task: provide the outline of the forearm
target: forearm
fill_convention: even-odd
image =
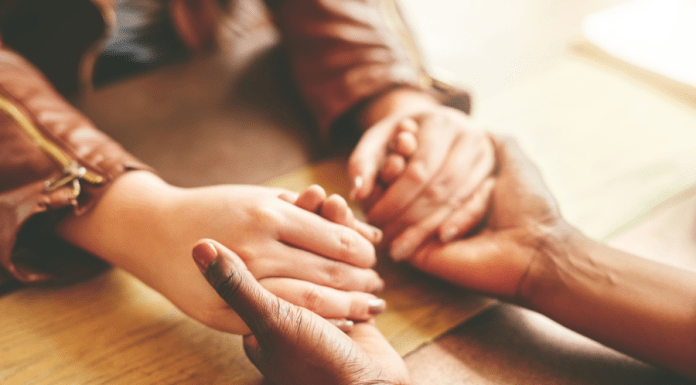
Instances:
[[[522,294],[530,307],[566,326],[620,351],[677,372],[696,380],[696,274],[648,260],[613,249],[586,237],[576,230],[571,229],[563,232],[563,237],[555,239],[543,245],[541,249],[542,254],[531,267]]]
[[[166,295],[167,288],[171,283],[160,281],[163,268],[179,271],[186,271],[191,269],[176,269],[179,263],[189,263],[190,249],[197,239],[196,226],[189,224],[187,232],[182,226],[177,226],[177,217],[185,214],[176,209],[176,202],[182,191],[167,184],[152,173],[142,171],[138,171],[125,174],[116,180],[92,211],[81,216],[72,216],[65,219],[59,224],[56,230],[60,236],[73,244],[94,254],[114,265],[129,271],[150,286]]]

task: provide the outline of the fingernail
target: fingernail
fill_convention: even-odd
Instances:
[[[392,246],[390,250],[390,254],[393,261],[398,262],[406,259],[409,255],[410,249],[410,245],[406,242],[395,242]]]
[[[386,310],[386,302],[382,299],[372,299],[368,301],[368,311],[370,315],[375,316],[384,313]]]
[[[353,182],[353,187],[350,193],[350,198],[351,200],[355,200],[359,189],[363,186],[364,181],[362,176],[356,176]]]
[[[383,238],[383,233],[380,229],[373,226],[374,238],[374,244],[377,244],[381,242]]]
[[[457,234],[458,230],[455,226],[446,226],[443,230],[440,235],[440,238],[441,242],[445,243],[449,242],[455,238]]]
[[[332,322],[337,328],[346,333],[350,332],[354,327],[354,322],[350,320],[342,319],[340,320],[335,320]]]
[[[205,242],[195,246],[192,252],[193,258],[200,271],[205,274],[210,263],[218,255],[217,250],[211,243]]]

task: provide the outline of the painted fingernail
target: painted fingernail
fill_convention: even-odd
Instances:
[[[392,246],[390,250],[390,254],[393,261],[398,262],[406,259],[409,255],[410,249],[410,245],[406,242],[395,242]]]
[[[355,200],[359,189],[363,186],[364,182],[363,177],[361,176],[356,176],[353,182],[353,187],[350,193],[350,198],[351,200]]]
[[[345,319],[341,319],[339,320],[332,320],[331,323],[333,323],[337,328],[346,333],[350,332],[354,327],[354,322],[350,320]]]
[[[193,250],[192,255],[194,260],[200,271],[205,274],[210,263],[218,255],[217,250],[211,243],[207,242],[196,245]]]
[[[441,231],[440,238],[441,242],[445,243],[449,242],[455,238],[457,234],[458,230],[455,226],[447,226]]]
[[[374,242],[372,243],[376,244],[380,243],[382,241],[383,237],[383,233],[380,229],[373,226],[372,227],[374,235],[373,236]]]
[[[368,311],[370,315],[375,316],[384,313],[386,310],[386,302],[382,299],[372,299],[368,301]]]

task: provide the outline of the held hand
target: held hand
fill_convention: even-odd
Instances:
[[[85,215],[64,220],[58,230],[66,239],[126,270],[163,295],[186,314],[215,329],[238,334],[248,332],[246,325],[209,286],[190,259],[190,248],[201,238],[214,238],[235,249],[250,271],[273,293],[297,305],[309,308],[326,318],[366,320],[383,310],[384,302],[369,293],[383,289],[383,282],[371,268],[376,261],[373,245],[356,231],[280,199],[279,195],[290,193],[284,190],[252,186],[218,186],[190,189],[182,189],[171,187],[152,174],[144,172],[131,172],[119,178],[97,206]]]
[[[357,323],[348,336],[317,315],[305,309],[293,305],[275,296],[261,286],[237,255],[215,242],[203,241],[194,248],[197,263],[209,282],[232,309],[242,317],[253,333],[244,337],[244,347],[248,357],[267,379],[276,384],[301,384],[305,385],[322,384],[410,384],[410,378],[403,361],[372,323]]]
[[[435,241],[430,242],[408,261],[415,267],[465,287],[484,292],[518,302],[523,281],[530,267],[542,248],[546,247],[550,235],[562,234],[564,224],[555,200],[544,183],[538,169],[522,152],[517,144],[509,140],[495,139],[496,156],[499,163],[499,172],[492,196],[488,221],[485,228],[475,236],[446,244]]]
[[[347,319],[360,321],[366,320],[383,311],[384,302],[369,293],[381,290],[384,284],[371,268],[376,261],[373,247],[368,240],[347,225],[373,238],[379,236],[379,232],[367,225],[347,220],[354,217],[346,205],[342,207],[333,197],[322,202],[323,210],[311,210],[307,205],[308,201],[321,202],[316,189],[323,193],[321,188],[315,187],[301,193],[296,206],[283,200],[292,192],[249,186],[243,186],[248,192],[236,198],[227,210],[228,216],[223,221],[244,221],[234,226],[227,226],[236,230],[208,235],[239,251],[238,255],[249,270],[266,288],[283,299],[307,308],[327,318]],[[218,301],[219,314],[208,316],[219,321],[230,317],[231,310],[224,302]],[[197,206],[205,205],[201,200]]]
[[[431,99],[416,95],[414,91],[406,91],[404,96],[394,97],[394,101],[383,106],[382,110],[393,111],[380,119],[366,131],[349,160],[349,173],[356,183],[353,195],[360,200],[368,200],[368,220],[379,226],[383,226],[385,240],[390,241],[390,252],[395,259],[403,259],[412,255],[425,240],[437,233],[442,238],[451,238],[473,227],[476,223],[463,222],[463,219],[477,220],[485,210],[491,181],[483,184],[494,168],[494,153],[492,145],[486,133],[480,129],[461,111],[440,105]],[[378,176],[382,165],[390,167],[390,145],[400,132],[407,131],[403,126],[408,120],[416,123],[415,134],[417,145],[405,166],[403,173],[388,186],[380,185]],[[447,228],[442,227],[453,214],[464,205],[472,215],[458,214],[459,219],[450,221]],[[487,199],[474,199],[475,193]]]

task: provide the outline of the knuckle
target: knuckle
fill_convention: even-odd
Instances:
[[[340,259],[344,260],[352,256],[356,251],[357,244],[357,240],[353,232],[349,228],[345,227],[341,227],[337,230],[338,232],[338,248],[339,246],[338,254]]]
[[[344,288],[347,283],[348,277],[348,270],[347,266],[341,263],[332,261],[329,265],[326,272],[327,274],[327,282],[328,286],[335,288]]]
[[[283,220],[283,216],[273,207],[265,205],[254,205],[249,211],[249,215],[251,220],[255,227],[260,228],[277,228]]]
[[[301,299],[301,306],[315,313],[322,308],[324,298],[320,290],[316,287],[311,287],[303,293]]]

